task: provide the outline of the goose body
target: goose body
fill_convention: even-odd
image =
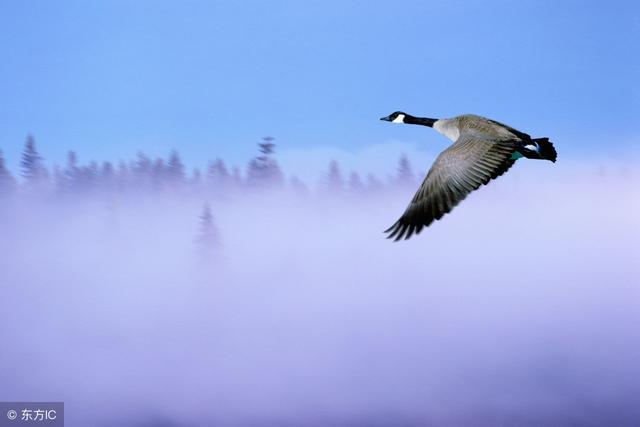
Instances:
[[[399,240],[420,233],[423,229],[450,211],[471,192],[507,171],[519,158],[543,159],[555,162],[557,155],[552,143],[546,138],[532,138],[527,134],[499,122],[479,116],[468,114],[446,119],[436,119],[416,117],[403,112],[396,112],[380,119],[388,122],[420,125],[431,127],[454,142],[437,157],[420,187],[402,216],[386,231],[391,239]]]

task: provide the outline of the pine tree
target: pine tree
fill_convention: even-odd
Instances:
[[[48,173],[43,164],[43,159],[37,151],[34,138],[32,135],[28,135],[26,139],[21,161],[22,175],[27,185],[41,185],[48,177]]]
[[[220,245],[219,234],[212,215],[210,205],[206,203],[199,218],[200,220],[199,232],[196,241],[201,255],[209,255]]]
[[[268,136],[263,138],[262,142],[258,144],[261,155],[250,161],[248,168],[247,179],[250,185],[259,186],[273,186],[282,184],[283,180],[283,175],[276,160],[273,157],[275,150],[274,138]]]
[[[214,161],[209,162],[208,169],[208,176],[214,179],[219,178],[227,178],[229,175],[226,165],[221,158],[218,158]]]
[[[172,185],[178,186],[184,183],[186,175],[185,172],[185,167],[177,150],[172,150],[169,159],[167,163],[167,175],[169,180]]]
[[[146,154],[142,152],[138,152],[136,161],[132,163],[131,168],[135,182],[135,186],[139,189],[148,189],[152,181],[152,163],[150,158]]]
[[[17,184],[15,179],[8,169],[6,167],[5,160],[2,151],[0,151],[0,197],[6,196],[14,193],[16,189]]]
[[[332,160],[329,165],[329,169],[327,175],[327,189],[330,193],[337,194],[342,192],[344,188],[344,182],[340,168],[338,163],[336,160]]]
[[[58,183],[58,187],[62,190],[68,192],[77,191],[80,187],[80,169],[78,166],[77,154],[73,151],[69,151],[67,154],[67,162],[65,167],[63,171],[62,170],[61,182]]]
[[[265,160],[267,155],[268,156],[274,153],[275,149],[275,144],[272,142],[276,139],[270,136],[265,136],[267,137],[263,137],[263,141],[260,143],[258,143],[261,152],[265,157],[264,156]]]
[[[97,161],[91,161],[88,165],[81,168],[81,182],[80,184],[82,189],[90,191],[95,189],[97,187],[99,180],[99,167]]]
[[[411,186],[415,185],[415,176],[413,172],[409,161],[406,155],[402,154],[398,162],[398,166],[396,180],[397,183],[402,186]]]
[[[114,167],[112,163],[108,161],[104,161],[101,166],[100,171],[100,178],[99,176],[100,186],[103,191],[113,191],[115,187],[116,180],[116,176]]]
[[[230,176],[228,171],[226,165],[222,159],[219,158],[214,161],[210,161],[207,168],[207,182],[210,187],[214,190],[218,191],[223,190],[229,185],[230,181]]]

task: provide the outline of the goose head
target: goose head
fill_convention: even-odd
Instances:
[[[380,118],[380,120],[387,121],[394,123],[407,123],[404,121],[407,116],[407,114],[403,112],[399,111],[396,111],[385,117]]]
[[[438,119],[425,118],[421,117],[416,117],[404,112],[400,111],[396,111],[385,117],[383,117],[379,120],[388,121],[394,123],[414,124],[432,127],[434,123],[438,121]]]

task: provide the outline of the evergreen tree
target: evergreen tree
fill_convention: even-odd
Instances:
[[[396,181],[399,185],[406,186],[411,186],[415,185],[415,176],[413,172],[409,161],[406,155],[402,154],[398,161],[398,165]]]
[[[214,161],[210,161],[208,167],[208,176],[214,179],[219,178],[227,178],[229,175],[226,165],[221,158],[218,158]]]
[[[5,160],[2,151],[0,151],[0,197],[8,195],[13,194],[16,188],[17,184],[15,179],[11,173],[6,167]]]
[[[62,190],[68,192],[77,191],[80,187],[80,169],[78,166],[77,154],[73,151],[69,151],[67,154],[67,162],[63,171],[62,172],[61,181],[58,182],[58,187]]]
[[[283,176],[278,164],[274,158],[275,146],[273,137],[263,137],[262,142],[258,144],[261,155],[250,161],[248,168],[247,179],[250,185],[265,186],[281,185],[283,181]]]
[[[327,175],[326,181],[327,186],[327,190],[331,193],[337,194],[342,192],[344,188],[344,182],[340,168],[338,163],[336,160],[332,160],[329,165],[329,169]]]
[[[99,167],[97,161],[91,161],[88,165],[81,168],[81,173],[80,188],[86,191],[94,190],[97,186],[99,179]]]
[[[172,150],[167,165],[167,173],[169,181],[174,185],[179,185],[184,183],[186,175],[185,172],[185,167],[177,150]]]
[[[106,191],[113,191],[115,187],[116,181],[116,176],[114,167],[112,163],[108,161],[102,163],[100,170],[100,177],[99,179],[101,188]]]
[[[207,168],[207,183],[215,190],[223,190],[229,185],[230,181],[230,176],[228,171],[226,165],[222,159],[219,158],[214,161],[210,161]]]
[[[142,152],[138,152],[136,161],[131,165],[131,169],[133,173],[133,177],[135,181],[135,185],[140,189],[148,189],[152,181],[152,161],[147,155]]]
[[[275,144],[272,142],[276,139],[270,136],[267,136],[262,138],[264,140],[260,143],[258,143],[261,152],[265,158],[275,152]]]
[[[200,222],[198,236],[196,241],[201,255],[209,255],[220,245],[219,234],[212,215],[210,205],[206,203],[199,218]]]
[[[43,159],[37,151],[34,138],[32,135],[28,135],[26,139],[21,161],[22,175],[27,185],[42,184],[48,177],[48,173],[43,164]]]

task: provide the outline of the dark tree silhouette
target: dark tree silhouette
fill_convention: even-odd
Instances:
[[[100,175],[99,180],[101,189],[107,191],[112,191],[115,189],[116,181],[116,177],[115,170],[111,162],[106,161],[102,163],[100,170]]]
[[[91,161],[88,165],[80,168],[80,179],[79,186],[82,190],[86,191],[90,191],[96,188],[99,178],[99,169],[97,161]]]
[[[6,167],[4,156],[1,150],[0,152],[0,197],[12,194],[15,192],[17,186],[17,182],[11,173]]]
[[[54,173],[58,190],[68,193],[90,192],[98,188],[100,183],[100,169],[96,161],[91,161],[88,165],[80,166],[78,160],[76,153],[73,151],[69,151],[67,157],[67,162],[63,171]]]
[[[282,184],[283,180],[283,175],[276,160],[274,158],[275,146],[273,137],[263,137],[263,141],[258,144],[261,155],[258,156],[249,163],[247,175],[248,184],[256,186],[273,186]]]
[[[275,144],[272,142],[276,139],[270,136],[265,136],[267,137],[263,137],[263,141],[260,143],[258,143],[261,152],[264,156],[268,156],[274,153],[275,149]]]
[[[152,181],[152,164],[151,160],[147,155],[142,152],[138,152],[136,161],[132,164],[131,169],[133,173],[133,177],[135,181],[135,185],[140,189],[148,189]]]
[[[329,168],[326,179],[326,184],[327,190],[331,193],[337,194],[342,192],[344,188],[344,179],[343,179],[339,164],[336,160],[332,160],[329,165]]]
[[[84,165],[79,162],[77,153],[69,150],[64,167],[54,166],[53,183],[36,146],[33,135],[28,135],[20,161],[22,183],[18,182],[7,169],[0,152],[0,190],[4,193],[21,188],[20,194],[46,194],[53,188],[61,192],[88,195],[95,194],[115,197],[117,192],[123,194],[143,194],[180,188],[196,194],[212,189],[232,192],[253,186],[267,187],[282,186],[286,180],[276,160],[274,138],[265,136],[259,144],[259,154],[249,162],[245,177],[236,165],[230,169],[221,157],[209,162],[205,174],[194,168],[193,174],[188,174],[178,151],[173,150],[167,161],[160,158],[153,160],[140,150],[133,161],[119,161],[117,169],[110,161],[99,164],[96,160]],[[343,176],[340,165],[335,160],[330,162],[320,188],[327,193],[338,194],[348,191],[354,193],[373,193],[383,189],[383,183],[371,174],[365,184],[357,173],[352,172],[347,181]],[[408,160],[404,155],[399,159],[397,175],[388,179],[390,183],[409,183],[416,180]],[[299,194],[309,193],[306,185],[295,176],[289,180],[288,188]]]
[[[48,173],[43,163],[43,159],[37,151],[34,137],[28,134],[22,155],[21,163],[22,175],[27,185],[40,184],[48,178]]]
[[[218,158],[214,161],[210,161],[207,170],[208,176],[212,179],[228,178],[229,174],[228,170],[224,162],[221,158]]]
[[[415,185],[415,176],[413,172],[409,161],[406,155],[402,154],[398,162],[397,174],[396,179],[397,184],[404,186],[411,186]]]
[[[61,174],[56,178],[58,189],[67,192],[77,191],[80,187],[80,181],[81,177],[80,170],[78,166],[77,154],[73,151],[69,151],[67,154],[67,162]]]
[[[185,167],[177,150],[172,150],[169,159],[167,163],[167,174],[169,182],[174,186],[182,185],[185,181],[186,176],[185,171]]]
[[[224,190],[230,185],[231,179],[227,168],[223,160],[219,158],[214,161],[210,161],[207,168],[207,184],[215,191],[220,191]]]

